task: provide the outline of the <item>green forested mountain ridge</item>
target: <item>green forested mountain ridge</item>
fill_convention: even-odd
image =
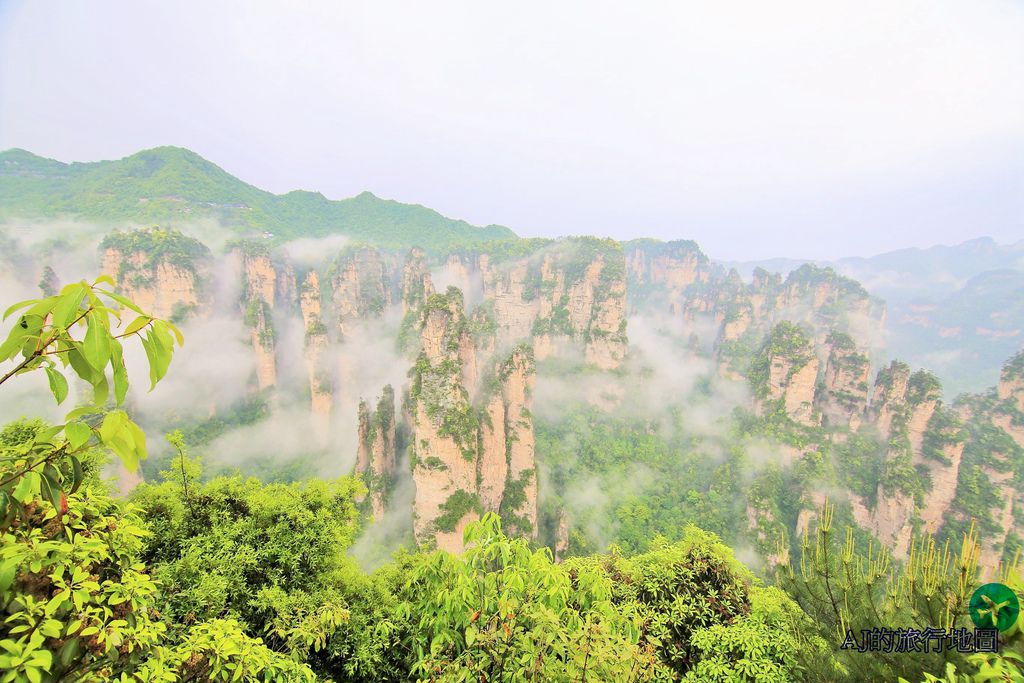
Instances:
[[[116,161],[66,164],[15,148],[0,153],[0,217],[31,218],[73,217],[115,223],[181,225],[203,218],[214,219],[242,234],[270,232],[279,240],[337,234],[378,245],[397,247],[417,245],[434,250],[470,243],[514,237],[512,230],[499,226],[475,227],[463,221],[448,219],[425,207],[383,200],[367,192],[348,199],[333,201],[316,192],[295,191],[277,196],[246,184],[188,149],[161,147],[145,150]]]

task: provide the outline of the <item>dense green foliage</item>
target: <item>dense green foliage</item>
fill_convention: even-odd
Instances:
[[[983,666],[1006,666],[1014,670],[1013,653],[1024,647],[1019,622],[1000,636],[1009,660],[993,654],[968,656],[952,648],[932,649],[911,654],[878,652],[868,656],[856,650],[839,648],[848,637],[859,643],[865,632],[878,627],[952,630],[958,628],[974,629],[966,607],[973,591],[982,583],[978,579],[977,536],[972,528],[962,537],[958,553],[951,542],[939,547],[933,538],[925,536],[914,539],[907,561],[898,564],[887,550],[870,545],[861,551],[851,529],[840,539],[833,524],[834,509],[826,503],[812,537],[809,533],[802,541],[798,566],[782,565],[777,578],[812,619],[821,638],[829,643],[833,657],[806,662],[812,680],[923,680],[935,671],[974,669],[980,674]],[[1021,565],[1013,562],[1005,568],[1001,579],[1014,585],[1021,582]]]
[[[449,219],[425,207],[380,199],[367,192],[349,199],[333,201],[316,192],[296,191],[277,196],[247,184],[189,150],[172,147],[148,149],[117,161],[65,164],[15,149],[0,153],[0,216],[24,218],[72,216],[115,223],[129,222],[181,226],[204,218],[216,220],[242,234],[271,232],[274,240],[339,234],[382,246],[407,247],[416,245],[435,250],[514,237],[513,231],[501,226],[475,227],[463,221]]]

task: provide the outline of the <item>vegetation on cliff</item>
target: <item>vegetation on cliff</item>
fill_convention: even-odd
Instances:
[[[1015,471],[1022,460],[1004,431],[961,419],[937,401],[942,389],[932,375],[893,365],[878,384],[889,391],[904,377],[907,388],[887,446],[860,429],[835,442],[826,428],[791,421],[783,405],[761,415],[742,411],[699,435],[687,426],[688,413],[713,400],[710,382],[649,420],[566,404],[560,420],[538,422],[539,471],[525,469],[504,481],[501,517],[489,513],[465,528],[465,553],[405,551],[369,575],[348,556],[361,529],[364,483],[353,477],[280,483],[217,473],[188,457],[188,444],[209,441],[227,422],[260,419],[260,401],[169,436],[175,455],[127,500],[112,500],[98,473],[109,450],[131,470],[147,452],[144,434],[121,407],[129,384],[120,340],[138,336],[150,362],[151,385],[163,379],[180,336],[174,327],[143,312],[103,280],[66,286],[57,295],[12,306],[18,322],[0,351],[18,365],[0,384],[36,369],[46,374],[58,403],[71,394],[66,371],[93,387],[92,398],[57,427],[22,421],[0,432],[0,496],[4,545],[0,555],[0,665],[27,681],[77,680],[594,681],[739,681],[921,679],[949,664],[964,672],[980,665],[967,657],[871,659],[837,650],[844,626],[885,626],[891,623],[946,627],[964,622],[960,605],[977,581],[973,531],[948,524],[941,533],[954,542],[965,532],[961,557],[951,558],[925,537],[902,567],[881,554],[858,560],[859,530],[840,549],[831,530],[855,520],[851,504],[816,511],[813,498],[822,486],[841,483],[869,497],[873,483],[885,482],[897,440],[904,466],[912,452],[909,411],[936,402],[919,447],[926,460],[944,463],[949,446],[964,442],[968,472]],[[412,408],[420,401],[440,436],[452,436],[463,450],[478,448],[482,418],[470,402],[457,357],[474,335],[458,289],[427,298],[418,321],[431,329],[434,358],[421,355],[412,374]],[[788,540],[802,553],[801,568],[775,577],[788,594],[755,578],[724,544],[755,544],[759,554],[786,556],[788,530],[802,525],[817,541]],[[765,339],[758,361],[797,367],[813,358],[812,340],[798,325],[780,322]],[[541,516],[541,544],[508,536],[508,528],[530,533],[520,513],[525,486],[542,475],[549,489]],[[438,529],[454,531],[469,511],[483,512],[479,493],[452,489],[433,522]],[[756,443],[770,438],[796,449],[791,462],[758,462]],[[388,391],[371,420],[370,444],[397,419]],[[983,505],[981,490],[957,497],[965,520]],[[992,415],[999,400],[989,395],[968,406],[974,414]],[[573,528],[561,549],[561,511],[573,508]],[[508,360],[495,370],[500,383],[523,369]],[[513,352],[532,369],[532,350],[523,344]],[[556,563],[546,543],[570,559]],[[1012,659],[985,662],[1010,669]],[[709,532],[689,525],[698,518]]]
[[[274,240],[338,234],[379,245],[399,248],[417,246],[438,251],[453,246],[513,238],[513,231],[501,226],[476,227],[462,221],[447,218],[425,207],[381,199],[368,192],[335,202],[316,192],[295,191],[278,196],[246,184],[188,149],[161,147],[139,152],[121,160],[66,164],[19,150],[0,151],[0,216],[26,218],[71,216],[114,223],[130,222],[179,226],[210,218],[240,233],[271,233]]]

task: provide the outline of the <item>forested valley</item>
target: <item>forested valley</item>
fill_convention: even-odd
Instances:
[[[826,265],[804,263],[784,273],[725,267],[689,241],[520,238],[503,226],[476,227],[426,209],[362,195],[336,203],[311,193],[273,195],[249,186],[187,150],[160,147],[114,162],[66,165],[16,149],[0,155],[0,294],[6,299],[0,362],[0,609],[0,681],[909,681],[1024,681],[1020,620],[1000,631],[992,652],[939,648],[877,654],[848,647],[848,636],[885,628],[975,633],[968,605],[980,585],[997,582],[1024,593],[1024,353],[970,358],[992,378],[987,389],[950,395],[940,375],[892,357],[887,342],[887,304],[861,283]],[[1018,325],[1018,311],[1007,309],[999,325]]]

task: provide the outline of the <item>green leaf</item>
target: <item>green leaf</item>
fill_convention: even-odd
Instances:
[[[12,313],[16,311],[38,303],[39,299],[30,299],[28,300],[21,301],[12,305],[6,309],[3,315],[3,319],[6,320]]]
[[[173,333],[178,343],[179,347],[184,346],[184,337],[178,327],[169,321],[165,321],[167,326]]]
[[[94,385],[99,372],[89,364],[81,353],[78,347],[72,347],[65,355],[76,374],[82,379],[91,384]]]
[[[125,335],[133,334],[143,328],[150,323],[153,319],[152,317],[145,315],[140,315],[133,320],[125,329],[123,333]]]
[[[114,292],[104,290],[100,290],[107,296],[123,306],[141,315],[145,315],[141,309],[129,299]]]
[[[106,283],[113,287],[117,286],[112,276],[106,274],[102,274],[93,282],[94,286],[102,283]]]
[[[39,475],[34,472],[26,472],[19,480],[17,485],[12,494],[15,500],[25,503],[31,500],[38,489],[39,483]]]
[[[165,376],[169,366],[173,349],[173,340],[163,321],[155,320],[145,338],[143,344],[146,350],[150,363],[151,388]]]
[[[68,494],[74,494],[84,481],[84,472],[80,460],[76,457],[72,455],[69,459],[72,465],[72,485]]]
[[[159,362],[158,359],[159,349],[155,342],[151,339],[150,334],[142,338],[142,343],[149,365],[149,375],[151,383],[150,392],[159,380],[158,373]]]
[[[86,415],[96,414],[102,411],[101,407],[94,405],[83,405],[69,412],[65,417],[66,420],[71,420],[79,418]]]
[[[109,386],[105,375],[99,373],[98,381],[94,382],[94,403],[101,405],[106,403],[109,393]]]
[[[127,415],[123,411],[118,410],[107,413],[104,418],[99,431],[100,440],[105,444],[109,444],[123,429],[128,420]]]
[[[112,449],[122,462],[127,470],[133,472],[138,469],[138,456],[135,449],[135,445],[131,440],[130,432],[126,430],[122,430],[106,444]]]
[[[55,509],[60,510],[60,496],[61,490],[57,481],[52,478],[45,468],[40,480],[40,491],[45,499],[53,505]]]
[[[84,285],[79,284],[70,286],[68,293],[60,295],[57,305],[53,308],[52,325],[57,328],[67,328],[75,319],[80,314],[82,301],[85,294]]]
[[[13,583],[20,558],[16,556],[5,560],[0,565],[0,593],[6,592]]]
[[[110,357],[110,333],[106,326],[105,321],[98,312],[92,311],[86,317],[88,328],[86,335],[81,347],[82,354],[92,367],[99,371],[103,370]]]
[[[87,443],[92,435],[92,429],[87,425],[81,422],[70,422],[65,425],[65,434],[73,450],[77,450]]]
[[[137,455],[140,460],[148,458],[148,454],[146,444],[146,437],[144,432],[134,421],[127,420],[125,427],[132,437]]]
[[[15,356],[21,347],[26,336],[25,331],[19,326],[15,326],[11,331],[2,345],[0,345],[0,361],[5,361]]]
[[[26,311],[25,316],[37,316],[42,319],[49,315],[59,300],[58,296],[52,296],[38,301]]]
[[[69,387],[67,381],[63,374],[51,366],[47,366],[45,369],[49,382],[50,389],[58,405],[62,403],[67,398]]]
[[[122,346],[118,340],[111,338],[111,363],[113,370],[113,375],[115,399],[116,405],[120,405],[124,402],[127,392],[129,386],[128,375],[123,358],[123,350]]]

